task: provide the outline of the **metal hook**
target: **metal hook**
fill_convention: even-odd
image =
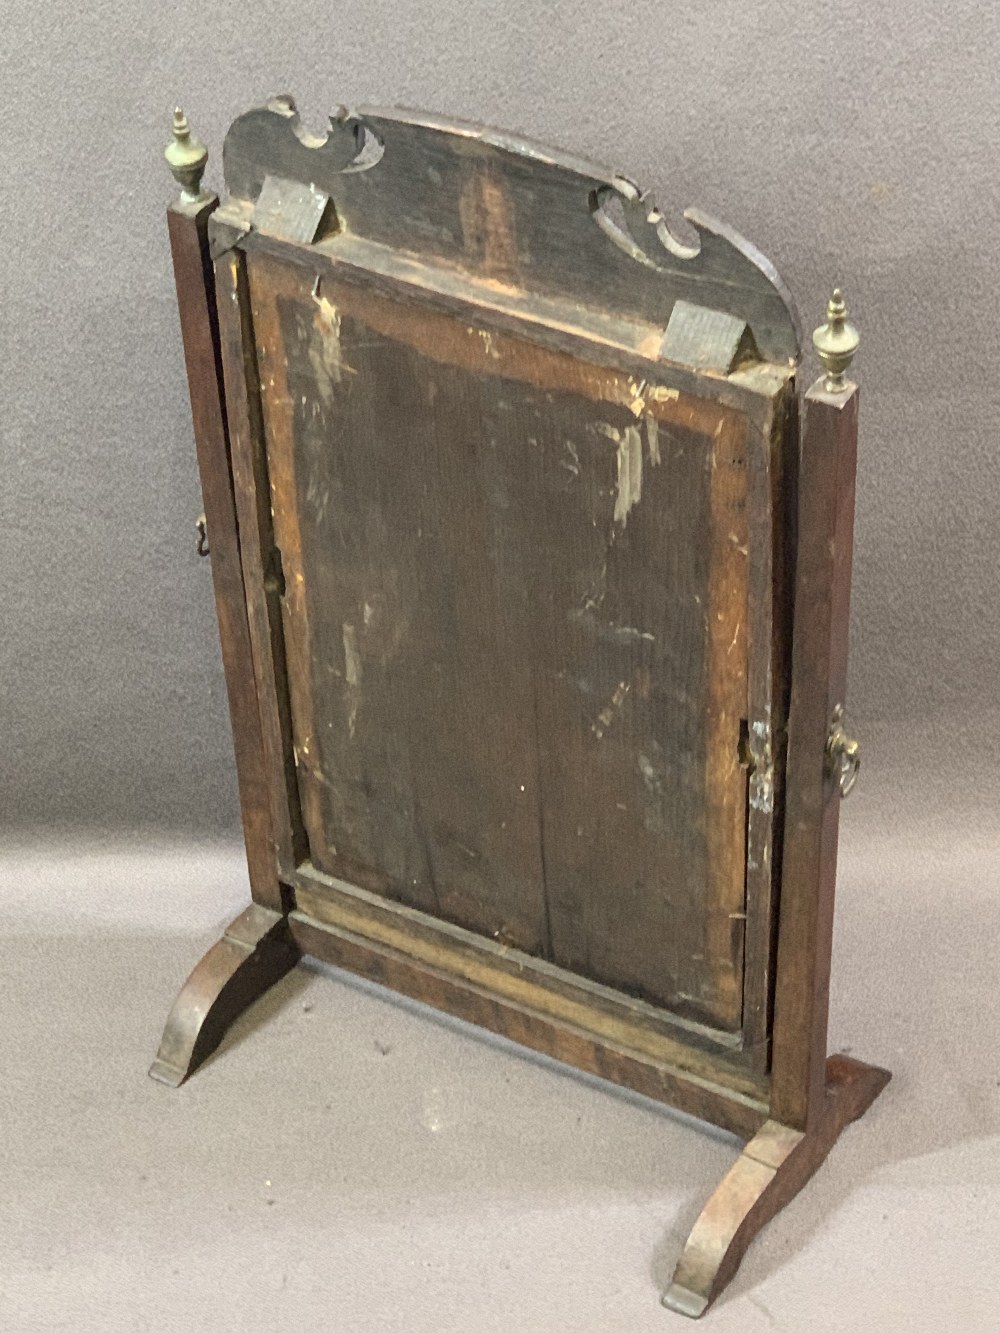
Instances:
[[[860,746],[858,741],[848,736],[843,725],[844,707],[839,704],[833,710],[826,746],[827,767],[830,775],[836,779],[841,797],[846,798],[853,789],[858,779],[860,767]]]
[[[198,536],[196,548],[198,556],[203,557],[209,556],[210,552],[208,541],[207,526],[207,521],[204,513],[198,517],[196,524],[196,529]]]

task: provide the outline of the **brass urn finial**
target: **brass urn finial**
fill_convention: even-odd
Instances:
[[[813,332],[813,342],[818,355],[827,372],[824,386],[827,392],[835,393],[843,391],[846,385],[845,375],[859,346],[860,338],[856,327],[846,320],[847,310],[840,289],[836,288],[828,303],[826,313],[826,323]]]
[[[187,119],[182,109],[177,106],[173,116],[173,140],[165,150],[165,157],[172,174],[181,187],[181,201],[193,204],[202,198],[201,181],[207,163],[208,153],[204,145],[191,134]]]

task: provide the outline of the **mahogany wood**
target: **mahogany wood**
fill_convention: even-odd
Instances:
[[[202,958],[183,987],[168,1018],[157,1056],[149,1071],[152,1078],[176,1088],[212,1053],[236,1018],[295,965],[300,955],[290,936],[287,915],[253,903],[230,925],[221,939]]]
[[[825,749],[834,707],[845,702],[857,447],[858,390],[853,384],[840,394],[829,394],[820,379],[807,393],[801,449],[791,698],[786,779],[787,788],[772,1045],[772,1116],[793,1128],[806,1129],[825,1106],[826,1042],[840,802],[840,793],[828,768]]]
[[[219,327],[231,445],[231,472],[239,524],[252,662],[260,705],[261,738],[279,873],[286,881],[304,854],[288,708],[281,602],[285,590],[283,573],[273,540],[270,490],[266,460],[261,444],[259,371],[251,328],[243,256],[228,250],[216,258],[215,275],[219,306]]]
[[[294,942],[305,953],[376,982],[533,1049],[696,1116],[739,1135],[753,1134],[767,1116],[766,1102],[727,1083],[716,1082],[655,1057],[609,1035],[598,1036],[585,1027],[559,1017],[546,1008],[525,1003],[408,954],[294,911],[288,919]]]
[[[737,1162],[716,1189],[695,1223],[663,1301],[668,1308],[691,1317],[700,1317],[733,1276],[753,1238],[800,1190],[820,1166],[844,1128],[866,1111],[891,1078],[888,1071],[837,1055],[826,1061],[824,1093],[808,1132],[797,1130],[772,1118],[748,1142]]]
[[[303,133],[289,98],[239,117],[226,141],[228,200],[178,203],[168,215],[231,712],[253,902],[194,970],[169,1017],[152,1075],[175,1086],[205,1059],[240,1012],[307,953],[750,1138],[745,1151],[698,1218],[664,1303],[697,1317],[731,1277],[752,1237],[816,1170],[844,1126],[868,1108],[890,1075],[825,1051],[839,797],[825,752],[835,707],[844,703],[857,433],[857,388],[810,388],[800,429],[794,382],[798,322],[770,264],[730,229],[694,214],[699,251],[672,242],[652,201],[623,178],[480,127],[381,111],[338,114],[325,141]]]
[[[208,223],[219,202],[214,195],[194,205],[177,203],[168,210],[167,217],[199,470],[211,553],[211,566],[233,736],[245,844],[253,900],[279,911],[282,903],[274,849],[258,704],[249,639],[246,594],[243,581],[228,449],[227,417],[223,399],[221,358],[219,352],[215,286],[209,256]]]

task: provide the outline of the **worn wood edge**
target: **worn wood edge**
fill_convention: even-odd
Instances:
[[[765,1102],[619,1044],[466,979],[447,972],[388,945],[381,944],[294,910],[288,918],[291,935],[302,952],[379,984],[581,1070],[596,1075],[745,1138],[755,1133],[768,1116]]]
[[[586,339],[575,332],[565,338],[537,335],[553,332],[519,316],[502,327],[493,324],[493,312],[461,298],[440,303],[425,300],[425,293],[404,283],[369,281],[370,273],[303,261],[300,250],[290,245],[278,250],[263,243],[244,247],[251,289],[255,294],[267,286],[269,298],[333,295],[336,313],[353,317],[382,335],[414,348],[432,361],[489,375],[510,378],[545,389],[556,387],[629,410],[636,416],[653,415],[662,426],[677,425],[710,434],[722,419],[745,415],[751,432],[768,444],[773,401],[790,381],[787,374],[760,367],[716,384],[717,393],[696,376],[685,375],[672,363],[647,364],[639,352],[610,358],[607,344]]]
[[[287,916],[254,903],[232,922],[219,941],[208,950],[187,979],[170,1011],[156,1057],[149,1071],[151,1077],[174,1088],[181,1085],[214,1051],[235,1019],[294,966],[300,956],[288,929]]]
[[[750,815],[744,759],[738,746],[742,722],[769,707],[769,700],[755,700],[749,650],[753,642],[748,626],[757,610],[750,596],[750,578],[759,542],[751,542],[752,479],[760,469],[759,442],[752,439],[746,416],[722,417],[708,447],[708,499],[711,529],[718,537],[710,545],[705,616],[707,646],[705,711],[702,723],[705,747],[705,766],[702,774],[705,829],[705,895],[714,908],[702,918],[702,950],[714,960],[712,1005],[702,1001],[715,1019],[728,1028],[742,1031],[748,898],[746,827]]]
[[[773,398],[795,376],[795,368],[781,363],[762,362],[745,364],[731,374],[693,369],[659,355],[664,325],[616,317],[576,302],[533,293],[529,302],[522,290],[422,260],[378,243],[345,234],[311,247],[249,231],[246,210],[231,200],[214,214],[211,230],[218,242],[250,254],[264,254],[337,281],[377,288],[392,296],[413,298],[450,313],[468,313],[471,319],[484,321],[482,327],[532,339],[626,372],[670,376],[684,393],[713,399],[746,411],[748,398]]]
[[[218,202],[213,195],[196,203],[177,203],[166,211],[202,494],[211,544],[211,570],[226,684],[249,877],[253,899],[276,910],[281,906],[263,756],[259,707],[252,671],[246,600],[230,464],[228,422],[225,407],[215,286],[208,256],[208,230]]]
[[[791,661],[791,609],[794,592],[794,560],[787,554],[794,540],[798,469],[798,431],[796,386],[791,380],[772,404],[766,476],[750,478],[758,503],[766,506],[772,539],[770,548],[753,561],[751,604],[760,609],[767,598],[766,625],[748,617],[752,669],[748,683],[749,748],[753,767],[747,782],[746,872],[747,876],[743,1030],[748,1046],[756,1050],[762,1069],[769,1065],[774,970],[777,950],[777,903],[779,899]],[[753,719],[765,724],[754,729]]]
[[[287,790],[294,795],[297,854],[290,875],[324,833],[317,782],[313,778],[310,754],[316,734],[315,703],[302,666],[311,661],[313,636],[306,592],[302,539],[297,505],[298,485],[293,403],[288,391],[288,361],[281,332],[280,285],[275,276],[288,272],[283,266],[262,274],[255,255],[240,255],[260,380],[258,463],[262,482],[257,494],[266,499],[268,539],[281,566],[281,592],[274,607],[274,639],[280,648],[281,696],[278,704],[286,750]]]
[[[284,655],[285,650],[280,601],[280,580],[271,567],[274,553],[271,501],[259,395],[259,374],[244,256],[237,250],[218,257],[215,264],[226,400],[229,412],[233,485],[241,539],[241,557],[246,596],[250,649],[259,700],[266,702],[261,709],[261,732],[276,857],[282,874],[287,875],[306,852],[299,813],[299,797],[291,744]]]
[[[841,1055],[827,1060],[824,1116],[806,1133],[769,1119],[750,1141],[705,1206],[694,1225],[662,1303],[674,1312],[695,1318],[702,1316],[733,1276],[754,1237],[797,1194],[820,1167],[844,1129],[868,1109],[891,1079],[888,1071]]]

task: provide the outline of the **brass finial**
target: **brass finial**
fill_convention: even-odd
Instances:
[[[172,174],[181,187],[181,201],[187,203],[197,202],[202,198],[201,183],[208,157],[207,149],[201,142],[192,136],[187,119],[181,108],[176,107],[173,116],[173,140],[165,150],[165,157]]]
[[[826,313],[826,323],[814,331],[813,340],[816,351],[827,372],[824,386],[827,392],[835,393],[843,391],[846,386],[845,375],[859,346],[860,338],[856,327],[846,320],[847,310],[840,289],[836,288],[828,303]]]

